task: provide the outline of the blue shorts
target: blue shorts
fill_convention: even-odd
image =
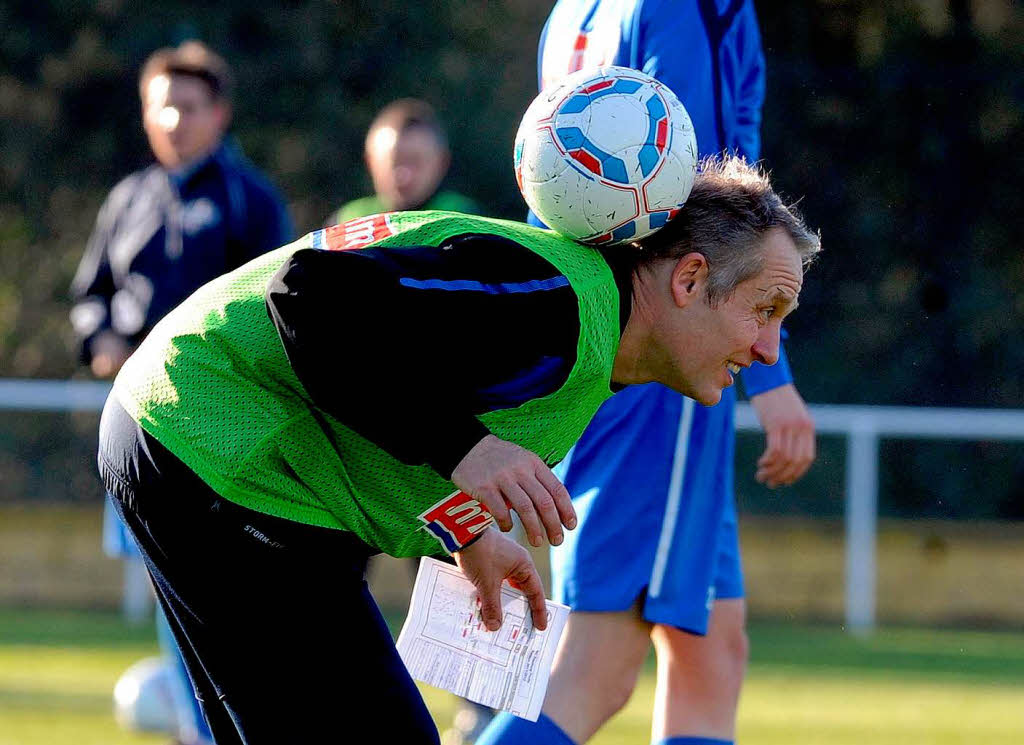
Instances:
[[[108,499],[104,499],[104,506],[102,530],[102,546],[105,554],[109,557],[142,561],[142,556],[135,541],[118,515],[108,495]]]
[[[626,387],[603,405],[576,446],[556,470],[572,495],[580,523],[561,546],[551,549],[553,598],[579,611],[623,611],[642,599],[642,615],[648,621],[670,625],[695,634],[705,634],[712,601],[744,595],[733,485],[735,391],[727,388],[719,405],[706,408],[658,384]]]

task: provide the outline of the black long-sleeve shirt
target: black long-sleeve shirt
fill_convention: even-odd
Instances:
[[[574,364],[580,330],[577,298],[564,276],[549,262],[515,241],[489,234],[469,234],[452,238],[440,247],[367,248],[360,251],[300,250],[273,277],[266,294],[267,308],[278,330],[293,369],[317,406],[405,463],[430,465],[445,478],[488,430],[476,415],[509,407],[555,392],[566,380]],[[629,271],[617,270],[623,325],[628,317],[630,298]]]

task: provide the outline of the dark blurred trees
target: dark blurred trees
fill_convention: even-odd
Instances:
[[[781,0],[759,3],[769,70],[763,153],[784,192],[799,198],[810,223],[822,230],[826,252],[807,280],[789,346],[802,391],[809,401],[1021,407],[1024,403],[1024,209],[1024,10],[1012,0]],[[134,81],[141,63],[155,47],[201,37],[233,62],[238,80],[235,132],[250,157],[269,172],[286,193],[300,231],[314,229],[337,203],[367,191],[360,152],[365,129],[376,109],[397,96],[416,95],[433,102],[449,123],[456,157],[451,180],[500,216],[520,217],[524,211],[511,172],[511,144],[519,116],[535,92],[536,41],[550,4],[539,0],[400,2],[221,2],[203,5],[170,0],[0,3],[0,344],[0,376],[66,377],[75,370],[67,319],[67,286],[105,193],[124,174],[148,162]],[[899,455],[906,468],[927,472],[934,457],[910,444]],[[918,500],[928,487],[896,480]]]
[[[300,231],[319,227],[331,209],[369,189],[361,155],[365,130],[376,110],[393,98],[415,94],[433,102],[448,122],[457,153],[451,179],[499,215],[522,215],[511,167],[511,146],[519,116],[536,92],[536,41],[547,10],[541,3],[468,1],[425,3],[288,2],[257,3],[234,0],[203,5],[170,0],[135,3],[113,1],[0,3],[0,143],[0,239],[4,272],[0,273],[0,375],[62,377],[72,373],[75,359],[67,324],[67,287],[104,195],[122,176],[150,161],[141,126],[136,79],[141,64],[154,49],[195,36],[221,52],[233,65],[237,80],[235,132],[249,156],[284,189]]]
[[[951,2],[829,2],[760,4],[769,68],[769,96],[765,112],[764,153],[780,182],[806,198],[801,203],[811,223],[822,228],[826,254],[807,278],[799,312],[792,317],[790,350],[801,390],[814,402],[1024,407],[1024,190],[1024,14],[1019,3],[955,0]],[[882,514],[1021,518],[1022,446],[979,442],[953,445],[904,441],[885,444],[881,464]],[[819,468],[796,494],[775,499],[806,507],[809,491],[825,488]]]
[[[782,182],[807,195],[803,205],[812,223],[821,226],[828,255],[808,279],[803,306],[815,309],[792,319],[795,339],[813,339],[813,358],[803,359],[801,386],[814,401],[1021,407],[1024,401],[1024,259],[1018,242],[1024,231],[1024,153],[1019,144],[1024,133],[1024,19],[1017,3],[959,2],[821,2],[816,13],[807,13],[791,2],[784,12],[762,14],[771,74],[763,150]]]

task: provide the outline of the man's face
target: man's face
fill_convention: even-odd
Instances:
[[[765,259],[763,268],[759,274],[739,284],[732,295],[712,307],[707,300],[706,285],[697,280],[699,295],[671,316],[665,331],[672,352],[673,380],[669,385],[706,406],[719,403],[724,388],[732,385],[739,368],[748,367],[754,362],[772,365],[778,360],[782,319],[795,309],[802,284],[802,264],[795,245],[784,229],[778,228],[767,233],[761,244]]]
[[[158,161],[166,168],[177,168],[192,163],[212,151],[222,139],[229,120],[229,107],[222,100],[214,98],[208,86],[200,79],[185,75],[156,75],[148,82],[144,94],[143,124],[152,150]]]
[[[389,127],[380,128],[372,137],[367,150],[367,164],[377,195],[389,210],[404,210],[420,207],[432,197],[450,165],[448,152],[429,129],[419,126],[413,126],[400,133]]]

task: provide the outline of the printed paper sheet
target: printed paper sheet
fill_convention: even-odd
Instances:
[[[544,632],[534,629],[524,593],[505,584],[502,588],[502,627],[496,632],[488,632],[479,617],[475,603],[475,589],[457,567],[426,557],[421,561],[408,614],[397,644],[398,651],[413,678],[479,703],[534,721],[538,718],[543,702],[554,654],[569,612],[566,606],[547,600],[548,627]]]

